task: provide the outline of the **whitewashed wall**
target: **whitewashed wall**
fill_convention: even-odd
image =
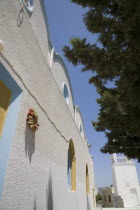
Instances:
[[[114,183],[113,183],[116,194],[116,195],[120,195],[123,200],[124,203],[124,207],[131,207],[140,205],[140,188],[139,184],[136,170],[135,163],[131,162],[127,162],[129,163],[114,163],[112,167],[113,167],[113,177]],[[136,193],[136,195],[133,194],[133,189],[135,189]]]
[[[84,126],[81,113],[80,110],[80,109],[77,105],[75,108],[75,121],[80,134],[84,140],[86,142],[84,131]],[[80,124],[82,127],[82,132],[80,133]]]
[[[118,210],[116,209],[123,210],[140,210],[139,206],[138,208],[102,208],[99,210]]]
[[[58,54],[54,54],[53,57],[53,61],[51,70],[54,78],[56,82],[56,84],[57,84],[62,95],[63,95],[63,86],[65,83],[68,89],[69,99],[69,103],[67,105],[68,109],[69,109],[73,119],[74,119],[74,105],[72,89],[70,80],[69,79],[67,69],[60,55]]]
[[[71,101],[70,110],[64,100],[59,87],[49,66],[50,51],[46,37],[43,18],[41,11],[40,1],[36,0],[33,15],[29,16],[19,0],[2,0],[0,4],[0,38],[4,43],[5,47],[3,52],[0,57],[0,61],[21,88],[23,92],[22,101],[20,107],[20,111],[12,145],[9,156],[9,160],[4,181],[2,197],[0,199],[0,210],[26,210],[37,209],[42,210],[46,209],[51,210],[85,210],[90,205],[86,202],[90,200],[91,209],[93,209],[93,196],[91,192],[88,200],[86,193],[86,164],[88,164],[90,173],[90,188],[94,189],[93,172],[93,167],[91,164],[91,158],[85,143],[81,140],[81,136],[78,131],[74,120],[73,107],[73,101]],[[76,161],[76,183],[76,192],[69,192],[67,188],[67,164],[68,140],[73,139],[75,149]],[[39,116],[39,121],[40,127],[36,133],[31,132],[26,125],[26,116],[30,108],[34,108],[37,112]]]

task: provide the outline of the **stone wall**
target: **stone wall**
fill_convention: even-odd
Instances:
[[[101,190],[103,205],[105,207],[115,207],[114,199],[113,194],[113,188],[111,187],[107,187]]]

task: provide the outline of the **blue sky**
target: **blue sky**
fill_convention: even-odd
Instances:
[[[97,187],[101,187],[106,186],[112,184],[112,180],[111,161],[108,154],[102,154],[100,151],[100,147],[102,147],[107,140],[104,133],[100,133],[95,131],[91,123],[92,121],[96,121],[98,116],[98,112],[99,108],[97,102],[96,104],[96,99],[99,97],[94,86],[87,83],[92,74],[93,73],[87,72],[81,73],[81,66],[74,67],[71,63],[69,63],[63,55],[62,49],[64,45],[69,45],[69,42],[72,37],[77,37],[82,38],[86,37],[91,43],[97,42],[97,37],[87,31],[82,19],[83,13],[84,15],[85,10],[75,4],[72,3],[68,0],[46,0],[47,9],[51,39],[54,46],[56,52],[62,55],[63,59],[66,64],[72,85],[73,92],[74,98],[74,103],[79,106],[82,113],[84,123],[85,133],[88,140],[89,144],[93,144],[90,150],[93,156],[94,160],[95,180]],[[139,177],[140,181],[140,164],[136,164],[137,166],[137,170]]]

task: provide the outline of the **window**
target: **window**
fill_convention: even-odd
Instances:
[[[69,103],[69,96],[68,89],[65,83],[63,83],[63,95],[65,99],[67,104]]]
[[[9,159],[9,157],[15,132],[17,121],[18,116],[20,108],[20,105],[22,97],[22,91],[15,81],[11,76],[1,62],[0,65],[0,200],[2,195],[3,189],[4,181],[6,174],[7,167]]]
[[[88,166],[86,164],[86,193],[89,194],[90,192],[89,183],[89,179]]]
[[[110,204],[111,202],[111,197],[112,196],[108,195],[109,201]]]
[[[104,200],[106,203],[106,195],[104,195]]]
[[[130,183],[128,181],[126,184],[126,187],[130,187]]]
[[[81,123],[79,127],[80,133],[81,135],[83,130],[82,127]]]
[[[11,92],[7,86],[0,80],[0,135],[2,135],[2,131],[4,123],[6,116],[6,115],[10,101],[11,96]]]
[[[32,13],[34,8],[33,1],[34,0],[22,0],[23,3],[27,10]]]
[[[76,191],[76,163],[75,152],[73,142],[74,141],[70,140],[68,152],[68,175],[67,173],[68,179],[68,189],[72,191]]]

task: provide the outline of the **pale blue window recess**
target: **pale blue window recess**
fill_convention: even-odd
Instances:
[[[68,168],[67,172],[68,184],[68,189],[71,190],[71,161],[70,152],[70,148],[68,151]]]
[[[63,95],[68,105],[69,101],[69,96],[68,89],[65,83],[63,85]]]
[[[82,129],[83,131],[81,123],[80,126],[80,132],[82,135]]]

